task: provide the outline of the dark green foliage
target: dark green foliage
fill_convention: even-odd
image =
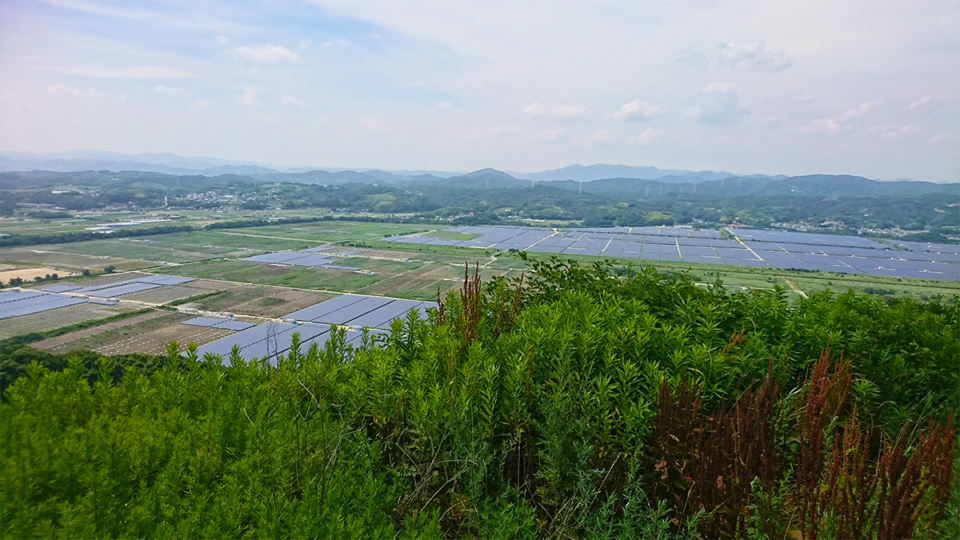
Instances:
[[[194,227],[187,225],[166,225],[141,228],[120,228],[112,230],[108,235],[85,231],[30,235],[14,234],[0,239],[0,244],[4,247],[10,247],[51,243],[68,243],[102,239],[106,236],[111,238],[128,237],[134,237],[194,231]]]
[[[394,322],[390,335],[352,348],[338,329],[323,349],[300,350],[299,338],[277,367],[230,357],[225,368],[217,358],[198,359],[192,347],[181,360],[173,343],[165,365],[150,376],[130,367],[115,381],[116,364],[102,359],[92,386],[82,358],[53,373],[36,364],[5,392],[0,439],[3,532],[10,537],[190,537],[611,538],[780,537],[808,527],[798,514],[806,503],[821,531],[881,530],[937,537],[943,509],[955,512],[955,498],[948,502],[954,456],[949,416],[958,404],[960,310],[956,302],[883,301],[865,295],[822,293],[791,303],[783,290],[736,293],[644,267],[614,276],[602,262],[588,269],[554,260],[532,264],[532,273],[521,281],[465,279],[462,291],[449,293],[425,322],[412,315]],[[856,508],[916,508],[907,516],[856,530]],[[838,488],[862,470],[879,479],[875,496]],[[836,443],[862,427],[872,442],[862,461],[852,460],[858,439]]]

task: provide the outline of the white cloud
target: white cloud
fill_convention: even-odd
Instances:
[[[449,102],[445,101],[440,101],[437,105],[438,108],[442,109],[446,109],[453,108],[453,104]]]
[[[562,143],[567,141],[567,136],[565,130],[561,129],[547,129],[534,134],[533,138],[538,141],[548,143]]]
[[[750,71],[782,71],[792,66],[792,60],[786,53],[767,50],[764,42],[759,41],[750,43],[737,43],[731,42],[719,45],[721,62],[725,65],[734,69]]]
[[[215,39],[217,44],[222,46],[223,45],[227,45],[230,41],[229,39],[223,36],[217,36]]]
[[[536,101],[523,109],[524,114],[530,117],[546,117],[563,120],[569,120],[581,118],[586,114],[586,107],[577,105],[573,105],[567,104],[554,107],[545,106]]]
[[[797,103],[806,104],[815,102],[817,99],[816,97],[807,95],[795,95],[790,98],[793,102]]]
[[[945,131],[941,131],[926,141],[931,144],[937,144],[942,142],[949,141],[956,139],[957,137],[956,135]]]
[[[180,95],[186,92],[183,88],[170,87],[163,85],[159,85],[154,87],[154,91],[159,94],[166,95]]]
[[[697,104],[684,110],[687,117],[699,123],[713,125],[728,125],[738,123],[744,116],[749,115],[749,111],[739,106],[738,102],[740,93],[732,83],[722,82],[712,82],[701,90]]]
[[[920,127],[916,125],[903,125],[893,130],[889,130],[881,133],[881,137],[888,140],[895,140],[920,131]]]
[[[48,92],[55,95],[67,95],[77,97],[84,97],[94,99],[103,100],[105,95],[91,88],[84,90],[68,87],[64,85],[56,84],[57,85],[52,85],[47,88]]]
[[[847,122],[866,113],[875,108],[880,104],[880,100],[871,102],[864,103],[857,107],[846,111],[839,117],[839,122]]]
[[[665,133],[649,128],[648,128],[636,136],[631,139],[631,143],[639,145],[650,145],[661,141]]]
[[[909,104],[905,109],[906,112],[917,114],[926,114],[932,112],[937,107],[938,103],[931,96],[925,96]]]
[[[878,135],[885,140],[895,140],[911,134],[920,131],[920,127],[916,125],[907,125],[897,126],[889,124],[882,124],[869,127],[864,130],[865,133]]]
[[[709,66],[710,62],[707,56],[696,52],[687,52],[675,59],[676,63],[682,66],[700,70],[707,69]]]
[[[618,110],[612,114],[613,118],[622,120],[633,121],[649,120],[663,115],[665,111],[662,107],[639,100],[634,100],[624,105]]]
[[[259,105],[259,93],[253,86],[247,88],[243,94],[237,98],[237,103],[243,105],[253,105],[251,106]]]
[[[128,96],[125,94],[122,93],[118,94],[117,98],[119,102],[124,103],[128,100]]]
[[[873,101],[864,103],[857,107],[850,109],[835,117],[817,119],[799,129],[800,132],[809,134],[832,135],[842,132],[847,132],[852,131],[855,127],[854,120],[864,115],[879,106],[880,101]]]
[[[307,107],[305,103],[299,100],[288,94],[280,98],[280,103],[285,106],[295,108],[302,109]]]
[[[767,116],[762,120],[762,124],[769,126],[779,125],[782,121],[782,117],[774,115],[772,116]]]
[[[298,54],[280,45],[268,44],[256,47],[243,46],[225,50],[227,56],[237,60],[244,61],[267,63],[299,63],[300,61]]]
[[[202,100],[196,102],[191,106],[191,110],[196,109],[201,109],[205,108],[210,104],[206,101]]]

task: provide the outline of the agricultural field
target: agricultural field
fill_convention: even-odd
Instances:
[[[0,324],[0,339],[4,339],[19,335],[52,330],[87,321],[106,318],[122,313],[127,313],[135,309],[127,306],[107,306],[89,303],[82,303],[49,311],[5,319]]]
[[[149,317],[139,318],[131,324],[124,324],[102,332],[92,333],[78,332],[57,338],[40,342],[32,345],[36,348],[50,352],[68,352],[74,350],[91,350],[104,355],[118,355],[136,353],[159,355],[165,353],[167,344],[173,341],[179,342],[184,349],[188,343],[203,344],[232,334],[231,330],[184,325],[180,323],[195,317],[189,314],[153,312],[159,314]]]
[[[119,306],[78,305],[3,321],[0,338],[63,327],[137,309],[156,308],[234,314],[255,321],[276,318],[343,293],[432,301],[450,289],[462,287],[465,263],[476,267],[483,282],[498,276],[517,279],[528,266],[514,250],[444,244],[475,241],[479,234],[435,226],[334,221],[234,229],[222,229],[131,238],[110,238],[64,244],[0,248],[0,255],[7,269],[30,265],[71,272],[90,268],[97,276],[73,275],[58,282],[87,287],[128,280],[144,273],[188,277],[194,281],[122,295]],[[753,267],[668,260],[641,260],[631,257],[603,257],[563,253],[557,257],[587,266],[603,260],[622,271],[648,264],[662,272],[687,272],[704,287],[720,281],[726,288],[737,290],[771,290],[778,286],[791,298],[805,297],[825,289],[842,292],[850,289],[886,298],[907,297],[919,300],[960,296],[960,282],[828,272],[804,272],[764,267]],[[123,352],[160,352],[165,341],[202,344],[220,337],[225,330],[190,327],[178,323],[187,315],[158,310],[162,316],[101,331],[89,328],[34,345],[56,353],[81,347],[112,354]],[[240,259],[282,250],[294,251],[315,248],[335,265],[359,270],[263,263]],[[442,243],[430,244],[396,241],[398,236],[411,234]],[[545,261],[553,254],[528,252],[528,260]],[[107,264],[116,267],[116,274],[100,274]],[[45,285],[30,283],[27,288]]]

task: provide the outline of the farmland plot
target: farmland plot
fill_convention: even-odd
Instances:
[[[13,336],[56,329],[86,321],[104,318],[134,310],[132,308],[117,306],[107,306],[89,303],[83,303],[23,316],[14,317],[4,320],[0,327],[0,339],[8,338]]]
[[[180,285],[181,286],[164,286],[136,293],[124,295],[123,299],[155,304],[164,304],[175,301],[184,299],[206,293],[201,289],[193,288]]]
[[[63,352],[81,349],[90,350],[107,355],[114,355],[134,353],[163,354],[169,341],[178,341],[184,348],[191,342],[202,344],[230,335],[232,331],[228,330],[184,325],[180,323],[195,316],[176,313],[163,315],[90,336],[86,336],[62,343],[53,348],[53,352]]]

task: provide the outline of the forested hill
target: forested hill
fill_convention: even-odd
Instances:
[[[244,174],[225,174],[216,176],[182,175],[135,171],[112,172],[105,171],[65,172],[37,171],[0,173],[0,187],[20,189],[70,185],[124,187],[148,187],[152,185],[187,188],[192,187],[220,186],[232,183],[285,182],[326,185],[367,184],[389,185],[400,189],[421,188],[494,189],[523,189],[536,185],[602,195],[618,199],[642,199],[681,195],[700,195],[716,197],[773,196],[853,197],[900,195],[920,195],[936,193],[960,196],[960,183],[937,183],[917,181],[876,181],[857,176],[835,175],[814,175],[776,178],[752,176],[737,176],[709,181],[683,176],[665,176],[655,180],[631,178],[613,178],[579,182],[571,180],[539,181],[517,178],[504,172],[488,168],[461,175],[443,178],[429,174],[405,176],[379,171],[347,171],[329,172],[321,170],[298,173]]]
[[[549,185],[564,189],[595,193],[622,199],[643,198],[680,194],[723,197],[766,196],[783,195],[788,196],[845,197],[901,195],[918,195],[934,193],[960,195],[960,183],[943,184],[915,181],[895,181],[887,182],[872,180],[856,176],[811,175],[778,179],[750,177],[736,177],[696,183],[675,181],[671,179],[647,180],[624,178],[607,179],[581,183],[572,181],[550,182]]]

